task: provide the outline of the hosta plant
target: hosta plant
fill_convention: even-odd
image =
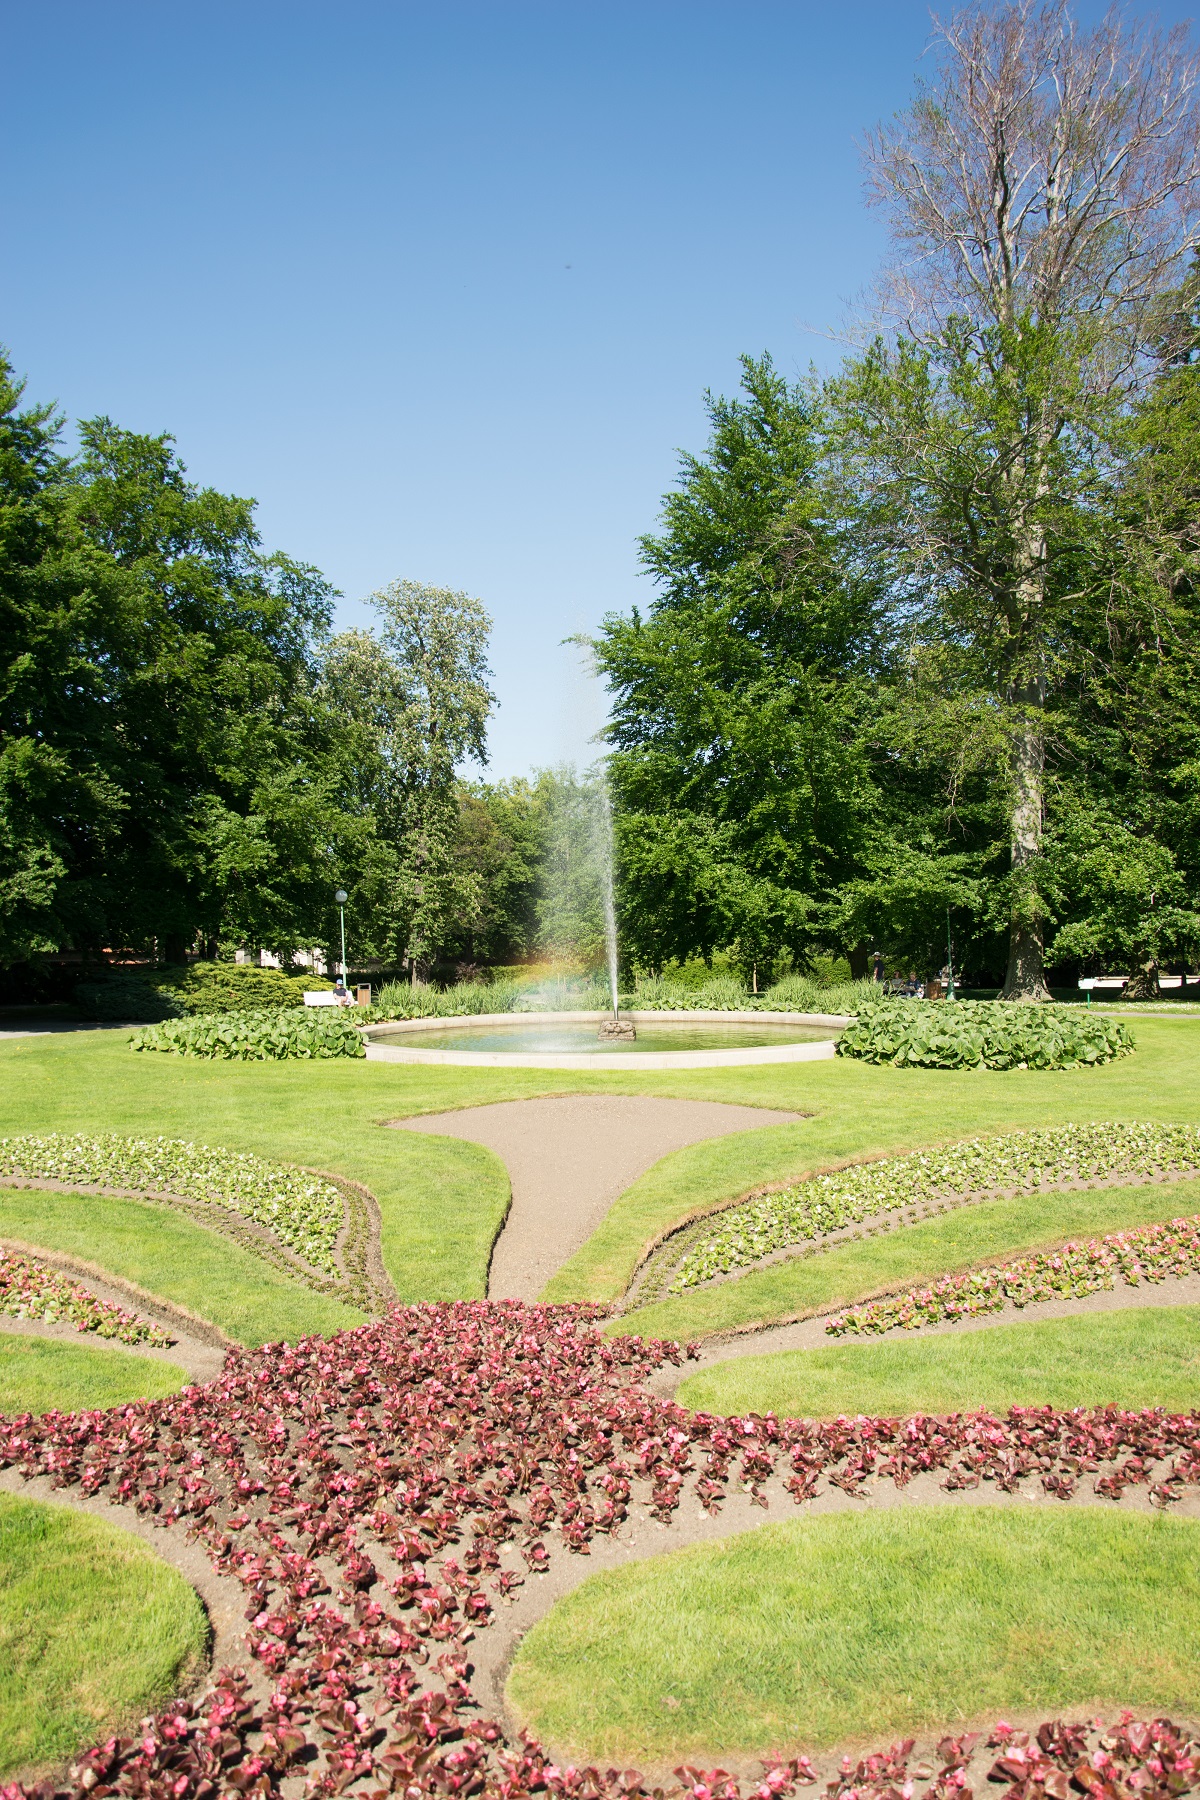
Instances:
[[[1012,1004],[1001,1002],[888,1000],[862,1006],[855,1021],[841,1033],[837,1053],[869,1062],[942,1069],[1055,1070],[1103,1064],[1134,1051],[1134,1039],[1126,1024],[1077,1006]]]
[[[1028,1255],[1001,1266],[980,1268],[960,1275],[943,1277],[935,1284],[863,1303],[832,1316],[825,1328],[830,1334],[880,1334],[896,1327],[908,1329],[1000,1310],[1008,1303],[1020,1307],[1050,1299],[1075,1298],[1114,1287],[1118,1279],[1131,1286],[1200,1274],[1200,1215],[1163,1224],[1150,1225],[1083,1243],[1069,1242],[1056,1250]]]
[[[879,1214],[996,1191],[1049,1188],[1068,1182],[1153,1177],[1200,1168],[1200,1128],[1187,1125],[1109,1123],[1068,1126],[980,1137],[939,1149],[891,1157],[812,1177],[780,1191],[759,1196],[720,1212],[679,1262],[668,1288],[675,1293],[751,1264],[776,1251],[821,1238]]]
[[[146,1344],[164,1349],[175,1341],[164,1330],[90,1294],[76,1282],[15,1253],[0,1251],[0,1313],[20,1319],[70,1323],[78,1331],[129,1344]]]
[[[1049,1500],[1082,1491],[1115,1500],[1130,1488],[1167,1507],[1200,1484],[1200,1418],[1142,1412],[1015,1409],[1007,1416],[809,1421],[693,1414],[650,1393],[642,1379],[678,1351],[674,1346],[601,1337],[585,1309],[478,1302],[394,1309],[388,1319],[325,1339],[230,1354],[221,1377],[203,1387],[109,1411],[0,1420],[0,1466],[129,1507],[164,1524],[180,1524],[245,1592],[248,1650],[264,1678],[257,1698],[237,1671],[222,1670],[209,1693],[170,1705],[131,1736],[86,1751],[56,1791],[72,1800],[96,1793],[148,1800],[402,1795],[405,1800],[527,1800],[648,1800],[652,1788],[633,1772],[561,1770],[530,1738],[510,1742],[489,1712],[490,1692],[471,1692],[470,1644],[523,1577],[617,1529],[636,1506],[669,1521],[686,1498],[716,1513],[730,1491],[799,1505],[832,1484],[851,1494],[932,1474],[954,1489],[1038,1487]],[[996,1769],[1012,1800],[1066,1799],[1072,1775],[1086,1796],[1170,1800],[1198,1784],[1187,1741],[1163,1720],[1143,1727],[1126,1718],[1105,1740],[1079,1728],[1047,1727],[1035,1744],[1000,1726]],[[742,1784],[719,1771],[680,1770],[672,1793],[695,1800],[780,1800],[816,1777],[798,1757]],[[827,1789],[830,1800],[884,1800],[912,1745],[846,1767]],[[963,1797],[966,1742],[946,1740],[934,1800]]]
[[[77,1134],[0,1138],[0,1177],[59,1182],[74,1186],[96,1186],[177,1197],[186,1201],[226,1208],[265,1228],[313,1267],[333,1276],[337,1273],[335,1251],[343,1220],[343,1199],[338,1187],[323,1177],[245,1153],[163,1138],[149,1140]]]
[[[319,1059],[365,1056],[364,1045],[349,1008],[323,1007],[287,1010],[282,1008],[219,1013],[172,1020],[143,1028],[130,1040],[132,1049],[139,1052],[156,1051],[214,1059],[252,1060]]]

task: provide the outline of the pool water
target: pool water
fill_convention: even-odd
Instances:
[[[797,1025],[689,1023],[675,1021],[637,1025],[635,1041],[598,1038],[598,1023],[536,1023],[527,1018],[512,1025],[473,1026],[467,1021],[449,1023],[444,1027],[414,1031],[401,1026],[379,1027],[368,1032],[368,1041],[400,1045],[406,1048],[463,1052],[529,1054],[627,1053],[754,1048],[830,1040],[838,1035],[835,1029]]]

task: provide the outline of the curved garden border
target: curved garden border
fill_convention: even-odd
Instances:
[[[398,1022],[393,1026],[362,1026],[368,1061],[482,1067],[623,1071],[731,1067],[833,1059],[836,1053],[835,1040],[724,1050],[629,1052],[567,1052],[541,1055],[516,1052],[478,1052],[435,1050],[374,1041],[382,1030],[406,1036],[446,1028],[526,1024],[601,1023],[611,1015],[606,1011],[475,1014],[461,1019],[433,1018]],[[644,1011],[622,1012],[621,1017],[635,1025],[668,1022],[739,1024],[803,1025],[840,1031],[852,1022],[850,1015],[697,1010],[684,1012]]]
[[[476,1711],[502,1664],[468,1645],[496,1631],[498,1606],[532,1577],[531,1611],[554,1597],[539,1579],[569,1552],[633,1554],[644,1528],[654,1553],[692,1536],[726,1535],[770,1500],[821,1508],[964,1497],[1000,1504],[1038,1484],[1047,1501],[1170,1507],[1194,1516],[1200,1501],[1200,1416],[1042,1408],[940,1418],[839,1420],[828,1424],[688,1414],[648,1393],[645,1380],[677,1347],[600,1337],[590,1308],[534,1308],[510,1302],[397,1307],[386,1320],[317,1340],[231,1356],[219,1380],[169,1399],[98,1413],[0,1421],[0,1466],[87,1494],[107,1494],[194,1538],[244,1590],[248,1653],[276,1683],[266,1707],[246,1706],[243,1678],[225,1670],[200,1704],[170,1706],[134,1739],[97,1747],[79,1760],[67,1791],[80,1800],[94,1787],[147,1800],[210,1800],[214,1789],[279,1796],[307,1772],[309,1795],[331,1797],[367,1780],[413,1796],[481,1791],[564,1800],[651,1800],[635,1775],[562,1772],[534,1742],[516,1743]],[[778,1800],[817,1779],[812,1765],[797,1759],[753,1790],[753,1800]],[[686,1785],[697,1800],[737,1800],[738,1788]],[[1176,1794],[1196,1785],[1194,1761]]]

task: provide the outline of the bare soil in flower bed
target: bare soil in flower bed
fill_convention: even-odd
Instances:
[[[585,1569],[606,1542],[620,1555],[646,1519],[725,1534],[741,1515],[774,1505],[859,1506],[922,1496],[1039,1496],[1046,1504],[1098,1502],[1195,1514],[1200,1493],[1200,1418],[1101,1410],[1060,1415],[1042,1408],[998,1418],[839,1421],[829,1426],[751,1417],[731,1422],[691,1414],[648,1393],[644,1378],[677,1350],[602,1337],[580,1311],[480,1303],[411,1308],[337,1337],[231,1355],[219,1380],[165,1400],[72,1417],[0,1421],[0,1463],[16,1475],[49,1478],[64,1495],[98,1495],[165,1529],[164,1544],[189,1531],[219,1574],[243,1590],[248,1654],[270,1690],[264,1702],[235,1674],[220,1674],[208,1696],[169,1708],[134,1738],[84,1755],[63,1790],[79,1796],[98,1788],[147,1800],[210,1800],[215,1793],[377,1793],[587,1796],[640,1794],[634,1776],[565,1774],[535,1745],[512,1741],[472,1675],[508,1598],[562,1563]],[[808,1784],[814,1772],[795,1761],[752,1790],[764,1800]],[[1197,1783],[1190,1763],[1177,1793]]]

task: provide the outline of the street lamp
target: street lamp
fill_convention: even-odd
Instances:
[[[335,893],[335,903],[339,906],[341,929],[341,966],[343,983],[346,982],[347,973],[344,906],[348,899],[348,893],[343,889],[339,888]]]

